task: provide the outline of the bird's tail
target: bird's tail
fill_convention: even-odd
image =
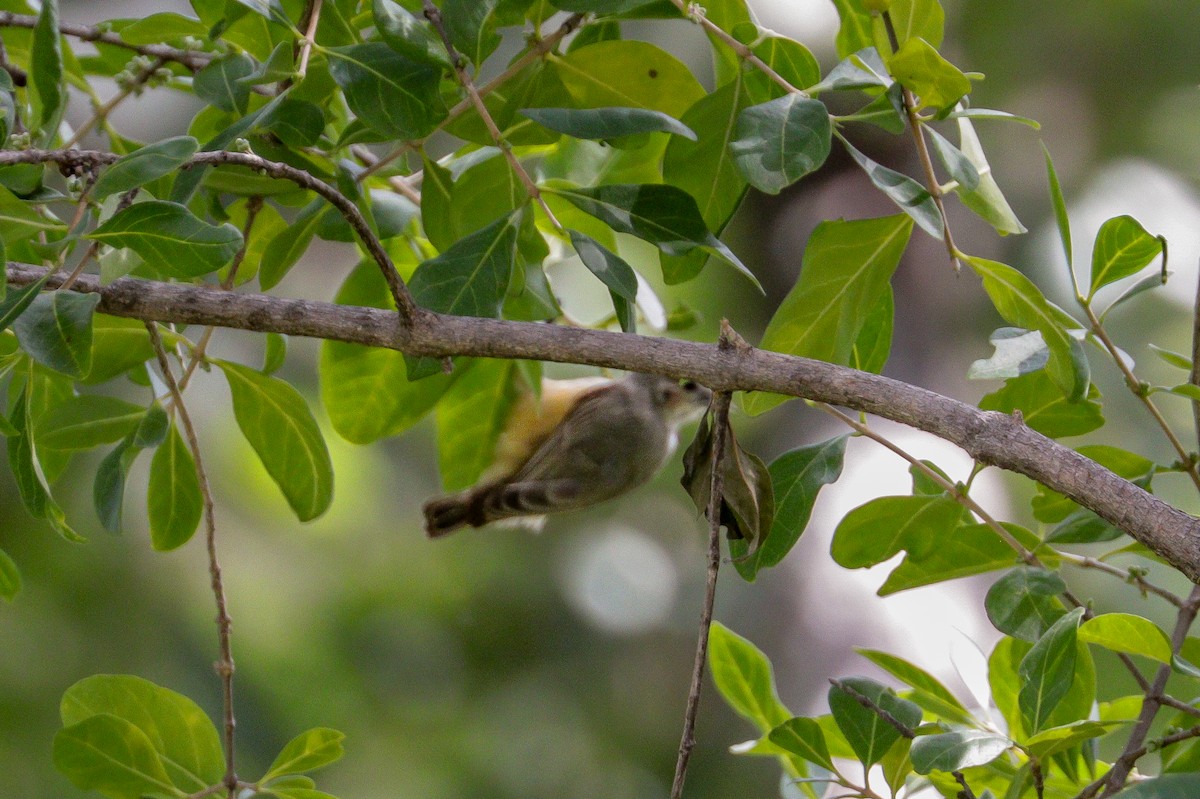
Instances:
[[[574,483],[559,481],[551,483],[537,482],[516,484],[500,482],[484,484],[458,493],[432,499],[423,506],[426,533],[429,538],[440,538],[466,526],[479,527],[496,522],[505,526],[526,528],[539,533],[545,521],[544,513],[555,507],[555,501],[561,502],[576,493]]]
[[[472,516],[480,516],[476,491],[469,490],[463,492],[435,498],[427,502],[423,507],[425,519],[425,532],[430,539],[439,538],[449,534],[464,526],[480,526],[482,519],[475,520]]]

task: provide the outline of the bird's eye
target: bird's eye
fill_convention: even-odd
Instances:
[[[686,392],[694,392],[698,388],[698,384],[695,381],[690,380],[683,382],[682,387]]]

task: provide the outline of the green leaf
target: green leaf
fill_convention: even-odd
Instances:
[[[427,64],[408,59],[378,41],[365,44],[328,48],[330,73],[344,93],[346,102],[356,115],[377,132],[391,138],[405,140],[418,139],[430,133],[445,118],[447,111],[439,91],[441,71]]]
[[[527,108],[520,111],[522,115],[554,131],[580,139],[605,140],[653,132],[674,133],[696,142],[698,136],[691,128],[674,118],[661,112],[647,109],[623,107],[608,107],[588,109],[562,108]]]
[[[898,41],[903,44],[911,39],[919,37],[935,47],[941,47],[944,33],[944,12],[938,0],[891,0],[888,6],[888,12],[891,17]]]
[[[1022,748],[1032,756],[1043,758],[1071,748],[1082,742],[1107,734],[1115,726],[1130,722],[1121,720],[1105,721],[1082,720],[1063,725],[1046,729],[1030,737],[1022,744]]]
[[[140,406],[114,398],[96,395],[84,395],[72,398],[64,403],[53,406],[38,419],[36,438],[38,446],[46,449],[81,450],[121,439],[136,428],[145,414],[145,409]]]
[[[1072,402],[1086,396],[1089,383],[1086,373],[1079,370],[1072,354],[1072,340],[1061,322],[1061,312],[1048,301],[1030,280],[1011,266],[977,257],[967,256],[965,260],[983,280],[983,286],[1001,317],[1011,324],[1024,329],[1040,331],[1050,353],[1047,371],[1052,379]]]
[[[979,404],[979,408],[1010,414],[1019,409],[1024,423],[1032,429],[1050,438],[1058,438],[1081,435],[1100,428],[1104,423],[1099,391],[1094,385],[1089,385],[1087,399],[1072,403],[1043,369],[1007,380],[1001,389],[982,398]]]
[[[24,349],[38,362],[76,379],[84,377],[91,369],[92,323],[94,311],[101,298],[98,294],[81,294],[73,292],[52,292],[38,295],[14,324],[13,328]]]
[[[454,315],[498,318],[517,256],[517,241],[521,215],[517,212],[501,218],[458,241],[437,257],[426,261],[417,268],[409,282],[409,289],[418,304],[433,311]]]
[[[209,29],[202,21],[171,12],[159,12],[143,17],[120,29],[119,33],[122,40],[132,45],[143,45],[182,40],[185,36],[193,36],[202,39],[208,37]]]
[[[423,161],[424,169],[421,196],[421,224],[427,238],[440,252],[444,252],[460,238],[454,234],[455,225],[452,210],[452,202],[454,191],[454,184],[450,171],[436,162],[426,157]]]
[[[1139,616],[1125,613],[1105,613],[1083,622],[1078,631],[1079,640],[1102,646],[1112,651],[1140,655],[1168,665],[1171,661],[1172,651],[1170,641],[1166,634],[1152,622]]]
[[[905,216],[896,215],[877,219],[826,221],[817,226],[805,247],[798,281],[781,303],[768,325],[760,345],[764,349],[841,364],[849,363],[860,334],[866,325],[873,306],[881,301],[911,234],[912,222]],[[777,395],[755,393],[746,396],[743,405],[749,414],[758,415],[785,400]]]
[[[980,177],[979,185],[973,190],[960,189],[956,194],[964,205],[987,222],[1001,235],[1026,233],[1026,230],[1004,198],[969,118],[960,115],[958,122],[960,133],[960,150],[974,166]]]
[[[21,580],[20,573],[15,563],[8,554],[0,549],[0,596],[7,600],[12,600],[21,589]]]
[[[423,62],[442,67],[450,66],[448,56],[441,41],[428,22],[415,16],[402,6],[390,0],[372,0],[372,12],[376,28],[385,43],[399,54],[415,61]]]
[[[908,698],[942,717],[962,723],[971,723],[971,714],[959,701],[937,678],[915,665],[895,655],[880,651],[860,648],[854,651],[916,690]]]
[[[322,343],[319,369],[322,401],[334,430],[345,439],[357,444],[365,444],[400,433],[420,420],[437,402],[455,378],[457,374],[439,374],[414,382],[408,381],[403,354],[393,350],[327,340]],[[335,300],[338,304],[395,309],[377,265],[365,261],[352,271],[339,291]]]
[[[8,328],[37,298],[42,287],[49,278],[49,273],[33,283],[6,295],[0,302],[0,332]]]
[[[676,58],[655,45],[643,41],[615,40],[595,43],[575,50],[562,57],[552,55],[548,56],[560,78],[563,86],[574,100],[572,107],[583,108],[628,107],[653,109],[678,119],[697,101],[704,96],[704,90],[689,68]]]
[[[866,568],[889,559],[902,550],[907,550],[917,558],[928,552],[930,543],[940,532],[956,527],[963,513],[962,506],[949,498],[922,496],[892,496],[874,499],[847,513],[834,532],[831,550],[832,559],[845,568]]]
[[[200,521],[203,503],[194,460],[176,427],[172,424],[165,440],[155,451],[151,464],[147,500],[147,509],[152,546],[159,551],[169,551],[181,546],[191,539]]]
[[[317,198],[305,206],[296,216],[292,223],[270,240],[263,253],[259,266],[259,283],[264,291],[273,288],[283,278],[305,253],[311,243],[317,228],[328,214],[333,212],[332,206],[328,205],[323,198]]]
[[[1018,557],[1011,547],[986,523],[960,525],[954,528],[945,527],[935,532],[924,551],[917,553],[909,552],[904,559],[891,573],[877,593],[882,596],[917,587],[1011,567]],[[1027,548],[1035,548],[1042,542],[1031,532],[1013,523],[1002,523],[1003,527]]]
[[[930,126],[926,126],[924,130],[928,134],[933,145],[933,153],[951,178],[967,191],[975,190],[979,186],[980,176],[974,165],[964,154],[947,139]]]
[[[333,470],[325,441],[308,405],[296,389],[284,381],[228,361],[216,361],[228,380],[233,402],[234,416],[243,434],[259,456],[260,461],[281,490],[300,521],[309,521],[325,513],[333,499]]]
[[[186,793],[196,792],[219,782],[224,772],[224,761],[219,736],[210,719],[196,703],[187,697],[138,677],[127,675],[95,675],[77,682],[64,693],[61,705],[62,724],[69,727],[93,718],[115,718],[134,729],[149,743],[173,784]],[[180,791],[168,791],[174,796]]]
[[[831,686],[828,693],[829,707],[836,723],[860,761],[866,767],[876,764],[901,736],[901,732],[873,709],[864,706],[847,689],[865,697],[911,731],[921,722],[922,712],[919,706],[898,697],[888,688],[867,678],[848,678],[840,681],[843,687]]]
[[[112,194],[128,191],[171,173],[187,162],[200,146],[197,140],[190,136],[180,136],[159,141],[142,147],[123,157],[105,169],[92,189],[92,198],[98,201]]]
[[[126,720],[107,714],[98,714],[66,727],[54,735],[53,758],[56,768],[81,790],[96,790],[121,799],[134,799],[146,794],[178,796],[182,794],[173,786],[160,758],[146,734]]]
[[[87,237],[115,247],[127,247],[133,250],[155,269],[176,278],[190,279],[214,272],[229,263],[241,247],[243,240],[241,232],[229,223],[218,226],[208,224],[197,217],[185,206],[172,202],[154,200],[135,204],[115,214]]]
[[[840,478],[848,435],[842,435],[811,446],[798,448],[783,454],[770,464],[769,473],[773,487],[775,512],[770,530],[763,544],[743,560],[741,574],[751,581],[760,569],[777,565],[790,551],[806,528],[814,505],[821,488],[834,482]]]
[[[872,21],[870,13],[856,0],[833,0],[840,19],[840,26],[835,39],[838,57],[843,58],[873,44]]]
[[[1060,182],[1048,149],[1043,141],[1042,146],[1046,165],[1051,199],[1060,240],[1072,282],[1072,288],[1078,293],[1078,282],[1074,270],[1073,253],[1069,218]]]
[[[769,35],[753,46],[752,53],[793,86],[800,89],[805,89],[820,81],[820,67],[815,57],[803,44],[783,36]],[[784,89],[762,73],[755,69],[743,76],[749,91],[757,102],[764,102],[781,94]]]
[[[1107,308],[1100,314],[1100,321],[1104,321],[1109,313],[1122,304],[1146,291],[1166,284],[1170,272],[1164,272],[1157,274],[1153,274],[1139,280],[1125,290],[1109,304]]]
[[[734,710],[757,725],[762,733],[766,733],[793,717],[780,701],[775,688],[771,666],[765,655],[750,642],[717,622],[713,622],[710,628],[709,663],[714,681],[719,691]]]
[[[267,333],[265,345],[264,362],[261,371],[265,374],[273,374],[283,366],[286,358],[288,343],[287,335],[275,333]]]
[[[117,317],[96,313],[93,317],[92,352],[92,367],[83,382],[90,384],[102,383],[120,375],[154,357],[154,353],[144,323],[140,320]]]
[[[450,225],[432,240],[443,244],[442,252],[463,237],[480,229],[497,220],[510,215],[528,202],[528,195],[521,181],[506,159],[497,148],[492,147],[477,151],[480,161],[463,170],[452,185],[449,205],[445,210]],[[436,218],[425,221],[427,228],[438,223]]]
[[[770,742],[781,748],[830,771],[834,769],[824,736],[818,723],[813,719],[801,717],[794,717],[771,729],[768,735]]]
[[[1026,566],[1020,566],[1004,576],[990,588],[985,600],[985,610],[993,625],[1003,633],[1025,641],[1036,641],[1065,613],[1056,596],[1066,590],[1066,584],[1058,574],[1041,568]]]
[[[342,732],[327,728],[315,728],[306,731],[293,739],[282,749],[266,773],[258,782],[263,783],[281,776],[306,772],[320,768],[340,759],[344,753],[342,742],[346,736]]]
[[[867,47],[845,57],[818,83],[807,90],[810,95],[816,95],[824,91],[871,90],[886,89],[895,83],[887,74],[885,66],[875,47]]]
[[[919,737],[913,741],[910,754],[915,771],[919,774],[927,774],[934,770],[955,771],[987,764],[999,757],[1012,745],[1007,736],[983,730],[965,729],[941,734]]]
[[[40,233],[55,233],[65,231],[66,225],[48,213],[40,211],[28,202],[19,198],[5,186],[0,185],[0,241],[10,245]]]
[[[830,153],[832,130],[828,113],[822,102],[796,94],[789,94],[777,99],[742,110],[738,117],[735,140],[729,145],[738,169],[750,184],[769,194],[775,194],[821,166]]]
[[[93,483],[93,504],[96,510],[97,516],[105,530],[114,534],[120,533],[122,529],[123,499],[126,482],[130,468],[141,449],[132,445],[130,440],[126,439],[105,456],[98,465]]]
[[[1166,363],[1189,372],[1192,368],[1192,359],[1185,355],[1160,347],[1151,343],[1148,345],[1151,351]]]
[[[935,238],[940,239],[944,236],[944,223],[940,212],[932,196],[926,188],[911,178],[881,165],[866,156],[855,148],[846,140],[839,136],[850,155],[866,173],[871,182],[919,225],[922,229]]]
[[[960,70],[941,56],[934,47],[921,38],[910,38],[902,43],[898,51],[887,59],[888,71],[905,87],[919,97],[918,108],[931,107],[939,110],[953,105],[971,91],[971,82]]]
[[[988,339],[994,348],[994,353],[990,358],[974,361],[968,369],[967,378],[973,380],[979,380],[1013,378],[1043,370],[1049,359],[1049,350],[1040,331],[1030,331],[1020,328],[1005,327],[995,330]]]
[[[1077,608],[1064,615],[1047,630],[1022,660],[1018,672],[1024,683],[1019,693],[1018,700],[1023,716],[1032,732],[1039,732],[1054,709],[1067,693],[1075,677],[1076,645],[1077,628],[1084,612],[1083,608]]]
[[[1057,526],[1045,536],[1045,542],[1056,544],[1079,543],[1093,543],[1113,540],[1123,535],[1123,531],[1098,516],[1088,509],[1081,508],[1072,512]]]
[[[894,317],[894,298],[890,283],[885,289],[879,301],[873,304],[855,342],[849,364],[852,368],[877,374],[881,373],[888,360],[892,341]]]
[[[59,12],[57,0],[46,0],[42,4],[33,33],[30,51],[30,85],[33,91],[37,123],[36,127],[42,134],[41,138],[46,145],[54,138],[67,101],[59,26]]]
[[[244,53],[233,53],[225,57],[214,59],[193,77],[193,86],[196,96],[207,103],[227,113],[245,114],[252,86],[242,80],[255,72],[255,61]]]
[[[636,301],[638,287],[636,274],[630,265],[614,253],[587,235],[574,230],[568,230],[572,243],[583,264],[614,294],[614,303],[619,316],[621,309],[616,299],[624,300],[627,308]],[[622,322],[622,328],[627,332],[633,332],[631,318],[629,326]]]
[[[585,212],[603,221],[616,231],[632,234],[652,243],[665,253],[678,256],[699,247],[719,256],[748,278],[761,290],[759,282],[728,248],[708,230],[693,197],[675,186],[659,184],[614,184],[588,188],[546,188],[545,191],[561,196]]]
[[[1091,281],[1088,298],[1094,297],[1097,290],[1106,285],[1139,272],[1164,251],[1162,239],[1151,235],[1131,216],[1119,216],[1107,220],[1098,231],[1093,249]]]
[[[445,0],[442,7],[442,14],[446,30],[455,48],[473,64],[478,68],[488,56],[493,52],[500,41],[500,37],[495,31],[494,12],[499,0]]]
[[[467,367],[437,404],[439,462],[443,486],[448,491],[455,491],[474,484],[492,460],[496,442],[502,430],[514,398],[513,387],[514,362],[507,360],[477,359]]]

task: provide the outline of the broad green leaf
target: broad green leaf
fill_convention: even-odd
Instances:
[[[66,104],[67,94],[64,79],[64,61],[60,40],[58,0],[43,0],[33,32],[30,54],[30,82],[36,115],[36,127],[42,134],[40,138],[48,145],[55,135]]]
[[[53,407],[38,419],[35,438],[39,447],[48,449],[81,450],[121,439],[137,427],[145,413],[143,407],[114,398],[97,395],[82,395]]]
[[[1012,567],[1018,556],[1007,543],[986,523],[960,525],[954,528],[943,527],[935,533],[924,552],[917,554],[910,551],[903,560],[890,574],[877,593],[883,596],[916,587]],[[1013,523],[1002,523],[1003,527],[1027,548],[1036,548],[1041,542],[1035,534]]]
[[[129,44],[142,45],[178,41],[189,35],[202,39],[207,38],[210,26],[206,26],[202,21],[171,12],[159,12],[143,17],[120,29],[120,38]]]
[[[398,53],[412,60],[442,67],[449,66],[449,59],[442,42],[427,21],[419,19],[402,6],[390,0],[372,0],[372,13],[376,28],[385,43]]]
[[[272,478],[280,488],[299,520],[308,522],[324,513],[332,500],[333,470],[325,441],[308,405],[296,389],[284,381],[228,361],[216,361],[228,380],[233,402],[234,415],[239,427]]]
[[[713,622],[710,628],[709,663],[714,681],[720,693],[735,711],[757,725],[762,733],[766,733],[794,716],[780,702],[775,688],[771,665],[764,654],[750,642],[730,630],[718,622]]]
[[[110,533],[117,534],[122,531],[122,524],[124,492],[129,470],[141,449],[135,446],[127,439],[121,442],[101,460],[97,467],[93,483],[93,504],[102,526]]]
[[[1018,672],[1024,683],[1018,695],[1018,701],[1024,718],[1033,733],[1041,731],[1054,708],[1067,693],[1075,677],[1076,645],[1077,629],[1084,610],[1077,608],[1060,617],[1038,640],[1022,660]]]
[[[959,148],[976,169],[980,177],[979,185],[973,190],[960,189],[956,194],[964,205],[987,222],[1001,235],[1025,233],[1026,229],[1021,223],[1005,199],[996,181],[970,119],[961,115],[958,119],[960,135]]]
[[[873,92],[890,87],[895,83],[889,75],[878,51],[873,47],[867,47],[845,57],[818,83],[808,88],[807,92],[814,96],[822,92],[829,91],[867,90]]]
[[[37,209],[29,203],[19,198],[5,186],[0,185],[0,240],[9,245],[43,232],[47,233],[65,231],[66,226],[51,214]]]
[[[980,178],[978,171],[965,154],[932,127],[926,126],[924,129],[933,145],[934,154],[951,178],[967,191],[975,190],[978,186]]]
[[[424,165],[421,198],[421,222],[423,231],[429,240],[442,253],[455,243],[459,237],[454,234],[454,223],[452,215],[452,200],[454,192],[454,183],[450,171],[427,157],[423,159]]]
[[[990,358],[974,361],[969,368],[967,374],[968,379],[979,380],[1014,378],[1043,370],[1049,359],[1049,351],[1042,333],[1037,330],[1030,331],[1020,328],[1005,327],[995,330],[988,339],[995,349],[994,354]]]
[[[1131,721],[1100,721],[1082,720],[1063,725],[1046,729],[1030,737],[1023,742],[1022,748],[1034,757],[1044,758],[1075,746],[1081,742],[1102,736],[1111,731],[1114,727]]]
[[[176,427],[172,425],[164,442],[156,449],[151,462],[149,484],[147,492],[147,509],[152,546],[159,551],[167,551],[180,547],[192,538],[201,519],[203,503],[194,460]]]
[[[1107,220],[1098,231],[1093,249],[1091,280],[1088,298],[1092,298],[1101,287],[1139,272],[1164,251],[1162,238],[1152,236],[1131,216],[1119,216]]]
[[[896,215],[877,219],[826,221],[817,226],[805,247],[798,281],[781,303],[768,325],[760,345],[764,349],[841,364],[849,364],[860,333],[864,328],[874,305],[881,301],[911,234],[912,222],[907,216]],[[777,395],[754,393],[746,396],[743,405],[748,413],[757,415],[783,402],[784,398]]]
[[[11,601],[21,589],[21,580],[20,573],[15,563],[8,554],[0,549],[0,597]]]
[[[633,309],[638,290],[637,276],[630,265],[619,256],[590,237],[575,230],[568,230],[572,244],[584,265],[608,287],[613,300],[615,314],[624,332],[636,333],[636,324]]]
[[[97,714],[62,729],[54,736],[53,759],[56,767],[80,790],[95,790],[120,799],[134,799],[147,794],[177,796],[182,795],[172,783],[157,752],[144,732],[125,720],[109,714]]]
[[[1054,211],[1057,229],[1068,269],[1072,282],[1072,288],[1078,293],[1078,282],[1074,270],[1073,253],[1069,218],[1060,182],[1048,149],[1043,141],[1042,146],[1044,155],[1052,204]]]
[[[189,160],[199,147],[197,140],[190,136],[179,136],[156,142],[138,149],[104,169],[92,190],[92,198],[98,201],[112,194],[124,192],[147,183],[174,171]]]
[[[1189,372],[1192,368],[1192,359],[1188,356],[1160,347],[1152,343],[1148,345],[1151,351],[1167,364],[1171,365]]]
[[[105,382],[124,373],[154,357],[154,353],[144,323],[140,320],[117,317],[96,313],[93,317],[92,348],[92,367],[83,382],[93,384]]]
[[[1100,428],[1104,423],[1099,391],[1094,385],[1089,385],[1087,399],[1072,403],[1043,369],[1007,380],[1002,388],[981,398],[979,408],[1010,414],[1019,409],[1025,425],[1050,438],[1058,438],[1081,435]]]
[[[752,580],[759,570],[776,565],[785,557],[805,530],[818,494],[823,486],[833,483],[840,477],[848,436],[842,435],[811,446],[798,448],[783,454],[770,464],[769,473],[773,487],[775,512],[770,530],[764,543],[745,558],[741,572],[746,579]]]
[[[914,93],[919,99],[918,108],[930,107],[940,109],[953,105],[971,91],[971,82],[960,70],[941,56],[934,47],[921,38],[910,38],[902,43],[898,51],[887,59],[888,70],[900,83]]]
[[[770,730],[768,737],[771,743],[808,761],[831,771],[834,767],[821,728],[815,720],[802,717],[794,717]]]
[[[1200,774],[1192,773],[1178,773],[1154,777],[1135,783],[1119,792],[1119,799],[1193,799],[1200,794]]]
[[[840,26],[835,39],[838,56],[843,59],[862,49],[873,45],[872,19],[870,14],[859,0],[832,0],[840,19]]]
[[[35,282],[6,294],[0,301],[0,333],[8,328],[37,298],[42,287],[48,279],[48,274]]]
[[[443,487],[448,491],[455,491],[474,484],[492,460],[495,446],[506,420],[514,398],[513,386],[514,362],[508,360],[476,359],[458,378],[437,404],[439,463]]]
[[[877,763],[901,736],[901,732],[873,709],[864,706],[847,689],[867,698],[901,724],[912,730],[921,722],[922,712],[919,706],[898,697],[888,688],[872,680],[864,678],[847,678],[839,682],[845,687],[831,686],[828,692],[829,707],[837,725],[853,749],[858,759],[867,767]]]
[[[933,712],[940,717],[961,723],[972,723],[971,714],[953,694],[935,677],[919,667],[895,655],[876,650],[864,649],[856,649],[855,651],[914,689],[908,698],[917,704]]]
[[[944,12],[938,0],[891,0],[888,6],[888,12],[891,16],[897,39],[902,45],[915,38],[921,38],[934,47],[941,47],[944,34]]]
[[[894,316],[894,298],[890,283],[885,289],[880,300],[872,305],[855,342],[849,364],[852,368],[877,374],[881,373],[890,355],[893,332]]]
[[[1071,513],[1057,526],[1043,537],[1045,542],[1055,544],[1082,543],[1093,543],[1113,540],[1123,535],[1123,531],[1098,516],[1093,512],[1083,507]]]
[[[230,113],[245,114],[252,86],[242,80],[255,72],[255,61],[244,53],[233,53],[227,56],[215,59],[193,77],[193,89],[198,98],[223,111]]]
[[[758,36],[759,30],[752,17],[745,0],[706,0],[705,9],[705,17],[718,28],[746,44],[752,44]],[[712,50],[713,65],[716,81],[715,85],[719,86],[736,79],[741,71],[741,58],[732,48],[728,46],[711,30],[706,33]]]
[[[914,769],[918,774],[927,774],[934,770],[947,771],[958,771],[968,768],[985,765],[999,757],[1013,744],[1005,735],[978,729],[963,729],[935,735],[917,737],[913,742],[910,755]]]
[[[775,194],[821,166],[830,153],[832,129],[825,105],[819,101],[796,94],[789,94],[766,103],[745,108],[738,116],[736,139],[729,144],[736,165],[743,176],[750,184],[767,193]]]
[[[140,732],[156,753],[174,785],[190,793],[218,783],[224,773],[224,761],[219,736],[212,722],[200,707],[186,696],[132,675],[96,675],[77,682],[65,691],[61,704],[62,723],[68,727],[99,716],[115,717]]]
[[[315,728],[306,731],[293,739],[282,749],[266,773],[258,782],[263,783],[284,775],[296,774],[314,770],[332,763],[341,758],[344,752],[342,742],[346,736],[342,732],[327,728]]]
[[[698,100],[680,119],[697,133],[698,139],[694,142],[681,137],[671,137],[662,159],[662,181],[687,191],[695,200],[708,230],[719,232],[724,229],[746,193],[747,185],[736,168],[729,146],[735,135],[737,115],[748,102],[745,82],[735,79]],[[671,274],[673,257],[662,260],[666,283],[677,283],[695,276]],[[697,260],[696,272],[707,258],[702,252],[686,258]]]
[[[969,256],[964,259],[983,280],[983,286],[1001,317],[1011,324],[1024,329],[1040,331],[1050,353],[1046,369],[1057,386],[1074,402],[1086,395],[1089,382],[1086,374],[1079,371],[1072,355],[1072,340],[1061,322],[1061,313],[1049,302],[1029,279],[1011,266],[981,258]]]
[[[797,89],[805,89],[820,81],[820,69],[817,60],[803,44],[785,37],[773,35],[764,38],[752,48],[753,54]],[[756,69],[742,76],[755,102],[764,102],[782,95],[785,90]]]
[[[499,219],[510,215],[528,202],[528,194],[523,184],[501,152],[495,148],[487,148],[490,156],[481,151],[482,159],[460,173],[452,186],[449,206],[447,210],[451,227],[433,240],[451,244]],[[435,220],[428,220],[427,225],[435,224]]]
[[[286,335],[275,333],[268,333],[266,337],[264,357],[264,363],[261,371],[265,374],[272,374],[279,370],[283,365],[287,355],[288,339]]]
[[[500,36],[494,31],[495,23],[493,15],[499,0],[446,0],[442,5],[443,20],[448,34],[454,47],[473,64],[478,68],[488,56],[493,52],[500,41]]]
[[[990,588],[985,600],[985,610],[993,625],[1002,632],[1019,639],[1032,642],[1038,640],[1065,611],[1056,596],[1066,590],[1066,584],[1057,573],[1030,566],[1020,566],[1003,577]]]
[[[1105,613],[1083,622],[1078,631],[1079,640],[1102,646],[1112,651],[1144,656],[1162,663],[1170,664],[1172,655],[1171,644],[1165,632],[1149,620],[1135,615],[1124,613]]]
[[[550,129],[572,137],[583,139],[605,140],[653,132],[674,133],[696,142],[697,134],[682,122],[662,112],[647,109],[622,107],[607,107],[587,109],[561,108],[527,108],[520,111],[522,115]]]
[[[419,265],[409,281],[409,289],[418,304],[436,312],[463,316],[498,317],[517,257],[517,240],[521,214],[517,212],[501,218],[458,241],[438,256]]]
[[[233,0],[237,3],[254,12],[267,20],[286,27],[292,27],[291,22],[279,0]]]
[[[573,51],[564,56],[548,56],[569,95],[575,100],[574,108],[628,107],[658,110],[678,120],[706,92],[686,65],[657,46],[643,41],[617,40],[599,42]]]
[[[424,380],[409,382],[403,354],[393,350],[328,340],[322,342],[319,370],[322,401],[334,430],[351,443],[364,444],[399,433],[415,424],[433,407],[455,378],[457,374],[437,374]],[[395,309],[378,267],[372,262],[364,262],[352,271],[339,291],[335,300],[338,304]]]
[[[930,552],[931,541],[941,537],[940,532],[957,527],[963,513],[963,507],[949,498],[921,496],[891,496],[874,499],[847,513],[834,532],[831,550],[832,559],[845,568],[866,568],[889,559],[902,550],[907,550],[916,558]]]
[[[259,265],[259,281],[263,290],[268,290],[278,284],[303,255],[311,243],[317,228],[326,216],[335,211],[321,198],[317,198],[304,207],[289,226],[271,239],[264,249]]]
[[[38,295],[14,324],[13,328],[24,349],[38,362],[73,378],[79,379],[87,375],[91,368],[92,342],[92,322],[94,311],[100,300],[100,295],[57,291]]]
[[[114,247],[127,247],[133,250],[155,269],[176,278],[190,279],[213,272],[228,264],[241,247],[243,240],[241,232],[230,224],[212,225],[198,218],[185,206],[172,202],[154,200],[135,204],[113,216],[87,236]]]
[[[846,140],[838,136],[852,157],[864,171],[873,184],[916,222],[922,229],[935,238],[941,239],[944,234],[944,221],[932,196],[926,188],[912,178],[880,165],[856,149]]]
[[[564,198],[585,212],[603,221],[618,232],[629,233],[652,243],[667,254],[680,255],[699,248],[719,256],[749,279],[761,290],[759,282],[726,245],[708,230],[693,197],[676,187],[662,184],[615,184],[588,188],[549,188],[545,190]]]
[[[439,91],[441,71],[427,64],[408,59],[378,41],[365,44],[328,48],[329,68],[334,79],[343,90],[346,102],[355,114],[378,133],[401,140],[417,139],[430,133],[448,113]]]

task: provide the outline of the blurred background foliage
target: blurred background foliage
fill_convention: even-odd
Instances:
[[[296,732],[322,724],[346,731],[347,757],[324,776],[322,788],[346,797],[618,798],[665,795],[678,742],[703,582],[704,535],[672,466],[653,486],[593,511],[556,519],[542,537],[506,530],[469,531],[433,544],[421,535],[419,505],[438,489],[433,421],[381,446],[353,447],[328,432],[338,479],[334,506],[322,520],[299,526],[230,421],[223,382],[202,374],[189,393],[216,488],[221,553],[234,623],[239,752],[244,773],[258,773]],[[1108,216],[1127,212],[1170,241],[1175,290],[1149,296],[1109,321],[1148,379],[1167,379],[1145,342],[1185,351],[1200,245],[1198,64],[1194,52],[1200,5],[1174,0],[1128,0],[1122,3],[947,2],[946,54],[961,68],[985,73],[973,103],[1038,119],[1041,132],[1010,124],[978,124],[998,181],[1030,233],[1000,240],[980,221],[951,207],[951,222],[961,250],[1017,265],[1064,303],[1068,285],[1052,234],[1040,140],[1056,158],[1080,248]],[[96,673],[132,673],[186,694],[218,716],[214,613],[201,541],[169,554],[151,552],[144,530],[113,538],[103,532],[90,509],[90,463],[76,463],[58,485],[67,510],[90,543],[73,547],[26,517],[8,470],[0,470],[0,544],[23,569],[24,589],[0,615],[0,796],[55,799],[80,795],[50,764],[58,698],[77,679]],[[823,495],[809,533],[785,563],[748,586],[727,569],[718,591],[717,618],[761,646],[776,665],[781,698],[797,713],[822,712],[827,677],[878,673],[852,651],[857,646],[891,649],[954,683],[955,666],[970,686],[976,646],[988,652],[997,635],[981,617],[980,598],[990,578],[877,598],[885,566],[866,574],[841,571],[828,560],[828,532],[846,510],[908,484],[901,462],[854,441],[842,481]],[[750,194],[725,239],[768,287],[762,298],[728,270],[710,268],[701,280],[663,293],[691,304],[703,321],[685,335],[712,341],[722,315],[753,343],[795,278],[804,241],[820,219],[891,214],[895,209],[837,149],[825,168],[775,198]],[[896,282],[896,337],[886,374],[973,402],[998,384],[965,382],[967,365],[990,354],[986,335],[999,324],[972,274],[954,275],[939,241],[915,235]],[[688,789],[693,797],[768,796],[777,792],[778,769],[773,762],[728,756],[725,748],[753,735],[708,686]],[[834,62],[835,9],[825,0],[749,0],[762,24],[804,42],[828,69]],[[733,417],[744,444],[766,458],[842,431],[796,402],[757,420]],[[118,129],[145,140],[182,133],[196,108],[161,90],[127,103],[113,119]],[[1093,375],[1106,397],[1105,441],[1170,460],[1110,370]],[[351,250],[319,242],[280,288],[283,293],[329,300],[354,262]],[[708,75],[708,47],[698,31],[684,24],[625,23],[627,36],[654,40]],[[86,23],[165,10],[187,11],[186,2],[61,1],[63,20]],[[850,138],[873,159],[917,175],[910,139],[857,126]],[[894,426],[880,425],[911,451],[964,478],[970,463],[948,446]],[[293,341],[284,374],[316,403],[316,342]],[[999,515],[1022,506],[1028,488],[994,475],[981,497]],[[262,342],[247,334],[220,332],[214,354],[255,362]],[[1195,499],[1163,479],[1160,493],[1194,513]],[[1103,585],[1112,608],[1138,601],[1135,591]],[[1182,400],[1166,409],[1182,425],[1191,413]],[[1100,697],[1120,695],[1129,687],[1101,683]],[[139,503],[139,480],[134,474],[126,502]],[[89,111],[78,102],[67,116],[77,124]],[[1100,663],[1101,680],[1121,677]]]

